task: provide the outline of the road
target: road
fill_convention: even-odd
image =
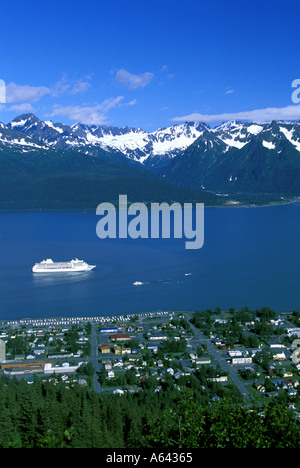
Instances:
[[[227,362],[227,355],[215,347],[208,338],[203,335],[201,331],[190,322],[190,316],[184,313],[182,313],[187,319],[194,334],[194,338],[190,342],[195,351],[200,342],[206,346],[209,354],[211,355],[214,362],[219,364],[222,370],[228,373],[228,375],[231,381],[238,389],[241,394],[246,398],[248,398],[250,394],[246,384],[239,377],[237,373],[238,368],[236,368]],[[101,386],[98,380],[98,374],[100,367],[98,357],[98,340],[96,328],[96,324],[92,323],[92,353],[91,360],[94,370],[94,389],[96,393],[101,393]],[[163,323],[166,320],[165,317],[159,317]]]
[[[246,384],[239,378],[237,373],[237,369],[227,362],[227,357],[211,343],[210,339],[206,338],[199,329],[192,324],[189,320],[189,317],[185,314],[181,315],[185,315],[189,322],[191,328],[194,334],[194,338],[191,342],[195,341],[196,348],[200,342],[206,346],[209,354],[211,355],[214,361],[220,365],[221,369],[227,372],[232,382],[238,389],[241,394],[246,398],[248,398],[250,394]]]
[[[101,392],[101,388],[100,384],[98,380],[98,375],[100,367],[99,368],[98,353],[98,340],[96,328],[96,324],[94,322],[92,325],[92,349],[91,362],[93,366],[94,370],[94,390],[97,394]]]

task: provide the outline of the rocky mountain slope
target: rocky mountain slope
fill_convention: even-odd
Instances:
[[[49,167],[51,162],[56,161],[56,170],[69,164],[79,164],[82,171],[92,171],[92,167],[97,167],[96,160],[125,163],[131,167],[142,168],[148,171],[151,178],[154,174],[165,182],[178,186],[220,193],[268,193],[289,195],[300,195],[300,122],[245,123],[234,121],[224,123],[213,128],[202,122],[187,122],[150,132],[128,127],[88,126],[77,123],[71,126],[41,120],[33,114],[26,114],[18,117],[6,125],[0,123],[0,153],[10,154],[10,158],[5,161],[6,168],[11,167],[13,161],[22,168],[22,160],[17,157],[28,153],[43,156],[35,160],[35,165]]]

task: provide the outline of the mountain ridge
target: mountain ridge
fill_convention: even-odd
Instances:
[[[185,149],[200,136],[206,128],[203,123],[191,123],[179,124],[165,128],[161,128],[151,133],[138,128],[129,127],[125,126],[121,128],[109,126],[86,125],[78,123],[71,126],[50,121],[42,121],[33,114],[23,114],[6,125],[9,129],[23,133],[32,138],[57,149],[68,151],[79,151],[89,155],[96,155],[100,152],[102,157],[109,159],[126,159],[131,162],[150,166],[164,164]]]
[[[225,122],[212,128],[204,122],[186,122],[159,129],[153,132],[147,132],[139,128],[87,125],[76,123],[71,126],[50,121],[42,121],[33,114],[24,114],[15,118],[8,125],[0,124],[0,155],[8,151],[18,161],[19,156],[21,173],[26,154],[30,153],[42,156],[41,161],[37,158],[34,163],[38,166],[51,166],[50,158],[55,161],[57,173],[61,168],[66,169],[68,163],[77,162],[83,171],[92,173],[97,164],[98,159],[109,162],[127,164],[134,171],[133,167],[142,168],[149,173],[149,178],[156,177],[165,183],[194,190],[225,194],[262,193],[289,196],[300,196],[300,123],[277,121],[260,123],[235,121]],[[5,163],[8,168],[10,164],[9,158]],[[34,173],[35,168],[30,166]]]

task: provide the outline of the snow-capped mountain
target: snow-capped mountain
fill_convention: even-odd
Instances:
[[[165,128],[159,129],[151,133],[138,128],[103,126],[90,126],[77,123],[71,126],[50,121],[43,121],[32,114],[25,114],[16,118],[6,126],[6,132],[10,130],[31,138],[31,140],[24,140],[28,145],[30,141],[32,146],[40,144],[65,151],[76,151],[90,155],[97,156],[101,149],[101,157],[106,153],[108,159],[125,159],[142,164],[147,167],[165,165],[188,148],[197,141],[204,153],[214,146],[219,146],[218,151],[224,153],[233,148],[242,149],[259,135],[263,137],[261,145],[271,150],[276,148],[274,137],[288,140],[300,152],[300,123],[275,122],[259,124],[234,121],[227,122],[214,128],[204,123],[187,122]],[[16,143],[22,141],[19,136],[11,139]],[[205,143],[208,147],[204,148]]]
[[[12,130],[24,133],[32,138],[52,147],[66,151],[76,151],[95,156],[101,150],[109,154],[113,152],[115,158],[124,160],[124,155],[128,160],[148,166],[153,166],[163,164],[184,150],[204,133],[209,127],[201,123],[185,123],[158,130],[151,133],[138,129],[126,127],[120,128],[108,126],[90,126],[77,123],[71,126],[49,121],[42,121],[32,114],[27,114],[17,117],[7,125]]]
[[[164,170],[162,174],[167,181],[180,185],[227,193],[239,192],[282,193],[300,193],[300,122],[278,122],[260,124],[235,122],[228,122],[205,132]]]
[[[30,151],[37,151],[50,149],[45,143],[37,141],[21,132],[16,131],[7,126],[0,122],[0,152],[6,150],[17,152],[26,153]]]
[[[24,153],[35,150],[44,154],[48,151],[49,155],[54,152],[73,153],[114,161],[122,161],[153,170],[166,181],[176,184],[203,190],[236,192],[251,191],[269,191],[279,193],[291,190],[300,194],[300,122],[247,123],[235,121],[226,122],[214,128],[204,123],[187,122],[150,132],[138,128],[86,125],[78,123],[70,126],[50,121],[42,121],[32,114],[26,114],[16,118],[7,125],[0,124],[0,150],[7,149],[11,151]]]
[[[263,146],[269,149],[275,149],[276,145],[272,140],[284,137],[294,145],[296,149],[300,151],[300,126],[299,122],[277,122],[257,124],[253,123],[244,123],[235,121],[231,121],[223,124],[217,127],[213,130],[224,143],[230,147],[241,149],[255,138],[259,133],[263,137],[262,142]]]

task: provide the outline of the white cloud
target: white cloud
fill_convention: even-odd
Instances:
[[[137,104],[139,102],[135,99],[134,99],[129,102],[123,105],[129,106],[132,106]]]
[[[34,112],[34,110],[33,106],[29,103],[22,103],[20,104],[15,104],[6,109],[8,110],[6,111],[14,111],[18,113],[29,113]]]
[[[75,95],[83,92],[90,88],[91,84],[90,81],[90,77],[86,77],[85,79],[81,79],[70,81],[65,74],[63,76],[60,81],[57,82],[51,90],[51,94],[54,98],[55,97],[62,95]]]
[[[292,105],[281,108],[274,108],[270,107],[262,109],[258,109],[250,111],[245,111],[229,113],[217,114],[213,115],[196,113],[189,114],[184,116],[176,117],[170,119],[175,122],[190,121],[199,121],[208,123],[212,123],[223,122],[233,120],[240,120],[256,122],[268,122],[274,120],[283,120],[287,121],[292,120],[300,120],[300,105]]]
[[[129,88],[130,89],[134,89],[143,88],[149,84],[153,79],[154,78],[154,74],[149,72],[146,72],[142,74],[133,74],[129,72],[124,69],[121,69],[117,71],[115,78],[115,83],[118,85],[124,86]]]
[[[42,97],[51,93],[50,89],[48,87],[40,86],[18,85],[12,82],[6,86],[6,103],[31,103],[39,101]]]
[[[110,109],[114,108],[119,107],[121,102],[125,98],[122,96],[120,96],[116,98],[111,98],[107,99],[100,104],[98,104],[87,106],[55,106],[51,114],[51,117],[58,116],[64,116],[68,118],[73,121],[79,122],[83,124],[92,125],[99,125],[107,123],[107,113]]]
[[[6,103],[31,103],[38,102],[43,97],[47,95],[52,97],[56,97],[64,95],[74,95],[86,91],[90,86],[90,78],[88,77],[81,79],[70,81],[65,75],[52,87],[41,86],[19,85],[13,82],[6,85]]]

